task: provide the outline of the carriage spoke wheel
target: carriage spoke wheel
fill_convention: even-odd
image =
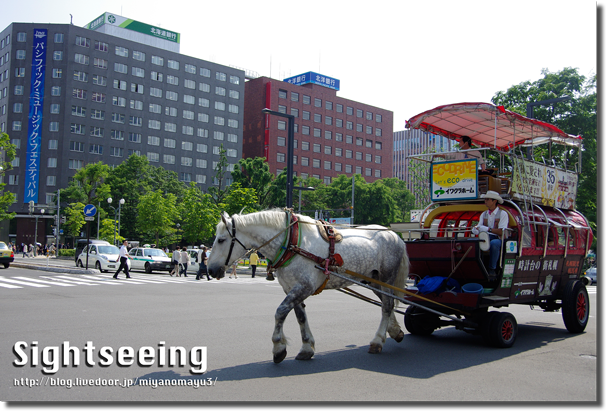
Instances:
[[[512,314],[505,312],[489,312],[487,319],[487,323],[485,327],[484,334],[486,340],[489,345],[500,348],[510,348],[514,343],[517,336],[517,323],[515,318]]]
[[[570,333],[582,333],[585,329],[588,322],[589,314],[589,297],[585,286],[580,280],[571,280],[566,285],[563,292],[562,309],[562,315],[565,327]]]

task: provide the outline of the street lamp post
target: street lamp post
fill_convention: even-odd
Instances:
[[[116,246],[117,228],[117,208],[114,207],[110,205],[112,202],[112,198],[108,198],[108,202],[110,207],[114,210],[115,216],[114,220],[115,224],[114,235],[114,243]],[[125,201],[122,197],[119,201],[118,212],[118,235],[120,238],[120,223],[121,207],[125,202]]]
[[[266,108],[261,111],[266,114],[274,115],[287,118],[288,120],[288,125],[287,166],[286,199],[286,208],[292,208],[292,200],[293,178],[293,165],[294,157],[293,153],[294,149],[294,116],[284,113],[273,111],[268,108]]]
[[[294,189],[299,190],[299,206],[298,211],[300,214],[301,210],[301,202],[302,192],[303,190],[308,191],[312,191],[316,189],[313,187],[303,187],[301,182],[299,187],[294,187]]]
[[[38,221],[38,216],[36,213],[35,229],[34,248],[34,256],[37,256],[37,239]],[[44,215],[45,209],[43,208],[42,207],[40,211],[42,215]]]

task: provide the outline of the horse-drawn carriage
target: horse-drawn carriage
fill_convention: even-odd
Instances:
[[[482,103],[463,103],[439,107],[410,118],[407,127],[426,130],[453,139],[466,134],[481,147],[491,149],[499,166],[492,174],[481,174],[475,165],[476,176],[465,172],[458,165],[479,160],[431,163],[431,203],[421,216],[419,222],[420,238],[406,243],[411,265],[410,274],[418,280],[427,276],[449,276],[461,285],[480,292],[454,292],[441,289],[422,298],[418,295],[409,295],[404,298],[419,305],[411,305],[405,312],[405,326],[411,334],[426,335],[443,326],[453,325],[460,329],[481,334],[494,346],[510,347],[516,339],[517,323],[512,314],[489,309],[516,304],[539,306],[546,312],[561,309],[566,330],[575,333],[585,331],[589,313],[589,301],[586,288],[580,278],[584,260],[593,240],[592,231],[586,218],[574,208],[578,173],[555,166],[554,160],[547,160],[550,165],[525,158],[522,147],[560,142],[564,147],[564,159],[573,149],[572,157],[579,158],[581,138],[569,135],[549,124],[524,117],[498,106]],[[498,273],[494,275],[488,271],[490,255],[488,233],[472,234],[486,205],[478,198],[491,190],[500,194],[503,203],[499,207],[507,212],[509,220],[500,251]]]
[[[269,267],[276,270],[286,297],[276,311],[274,332],[272,337],[274,361],[279,363],[286,357],[286,342],[282,324],[290,311],[294,310],[301,329],[302,347],[296,359],[310,359],[314,353],[314,340],[308,324],[303,301],[325,289],[341,289],[382,307],[382,320],[369,348],[370,353],[380,353],[387,335],[399,342],[405,337],[393,313],[398,302],[409,305],[403,316],[406,328],[411,334],[426,335],[443,326],[450,326],[484,336],[493,346],[510,347],[516,340],[517,324],[512,314],[494,309],[512,304],[538,305],[546,311],[562,310],[565,325],[569,332],[583,332],[588,322],[589,297],[580,277],[583,261],[593,240],[592,231],[585,217],[574,209],[578,173],[525,158],[524,154],[517,155],[517,148],[542,144],[560,143],[566,147],[564,158],[579,157],[581,138],[567,134],[553,126],[486,103],[461,103],[430,110],[410,119],[406,125],[456,140],[466,134],[485,151],[493,152],[495,170],[480,173],[478,157],[448,161],[429,161],[431,202],[421,215],[415,240],[405,241],[387,228],[376,226],[333,228],[289,210],[271,210],[246,215],[222,216],[208,264],[209,274],[219,279],[231,263],[250,250],[259,250],[269,258]],[[500,231],[500,240],[490,239],[489,232],[475,230],[486,207],[480,199],[481,195],[497,197],[508,222]],[[380,298],[381,303],[345,288],[352,283],[370,289]],[[490,247],[501,243],[497,262],[490,258]],[[407,275],[417,279],[416,287],[405,287]],[[435,287],[426,293],[421,286],[435,282]]]

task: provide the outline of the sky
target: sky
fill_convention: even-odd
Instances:
[[[182,54],[256,72],[260,75],[280,79],[312,71],[341,80],[338,96],[392,111],[394,115],[394,131],[403,130],[406,120],[422,112],[441,105],[463,102],[490,102],[495,93],[525,81],[540,79],[543,68],[555,73],[566,67],[578,68],[580,74],[588,77],[597,72],[597,2],[590,0],[515,0],[507,1],[451,0],[419,1],[405,0],[350,1],[340,0],[279,1],[205,0],[108,0],[101,2],[65,0],[23,0],[4,2],[0,16],[0,30],[14,22],[58,23],[84,26],[106,11],[180,33]]]

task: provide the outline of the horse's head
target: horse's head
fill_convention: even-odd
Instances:
[[[216,230],[216,237],[208,261],[208,273],[214,278],[219,279],[223,277],[227,267],[244,254],[246,247],[235,237],[236,233],[235,221],[224,211],[221,216],[221,220],[218,224]]]

